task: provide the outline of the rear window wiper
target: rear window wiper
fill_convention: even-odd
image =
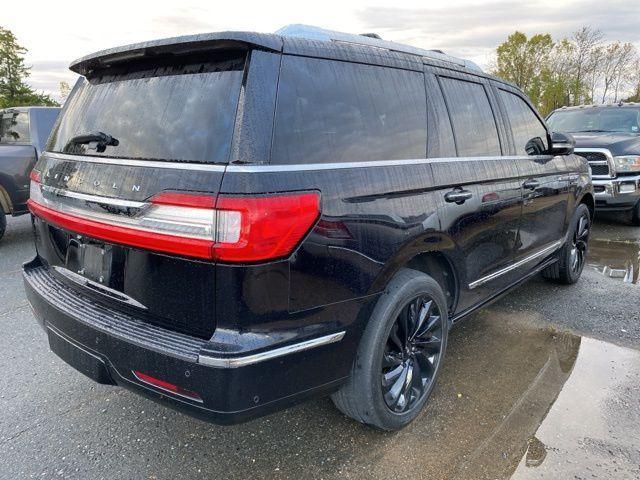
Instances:
[[[64,151],[68,151],[73,145],[87,144],[89,149],[93,149],[100,153],[105,151],[107,146],[119,146],[119,140],[112,136],[102,132],[92,133],[80,134],[75,136],[70,139],[65,146]]]

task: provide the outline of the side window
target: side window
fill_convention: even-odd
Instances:
[[[0,143],[27,143],[30,141],[29,126],[29,117],[28,113],[8,110],[2,113],[0,120]]]
[[[426,103],[423,73],[383,67],[283,55],[278,90],[271,159],[271,164],[320,163],[426,158]]]
[[[538,155],[542,154],[548,150],[548,143],[546,130],[544,126],[525,101],[517,95],[503,90],[499,90],[500,97],[505,107],[511,128],[517,155]]]
[[[450,78],[441,77],[440,80],[447,103],[455,135],[458,156],[482,156],[501,155],[501,150],[496,123],[484,86],[478,83]]]
[[[427,74],[426,79],[427,90],[428,120],[428,157],[456,157],[456,149],[450,120],[441,90],[434,74]]]

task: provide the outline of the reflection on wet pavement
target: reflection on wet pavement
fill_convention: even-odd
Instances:
[[[615,241],[596,239],[591,239],[589,243],[589,249],[587,257],[587,265],[597,270],[607,277],[620,279],[624,282],[638,284],[640,265],[640,243],[629,241]]]
[[[533,479],[583,478],[587,472],[601,478],[640,478],[640,439],[637,427],[640,377],[640,356],[638,352],[590,339],[517,325],[509,322],[506,316],[492,309],[480,313],[475,320],[452,331],[448,358],[440,382],[425,413],[406,429],[391,436],[369,432],[368,448],[352,453],[351,465],[370,464],[369,475],[380,478]]]

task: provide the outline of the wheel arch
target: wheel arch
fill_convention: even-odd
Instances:
[[[595,214],[595,200],[593,195],[590,192],[586,192],[580,199],[577,205],[581,204],[585,204],[589,210],[591,219],[593,221]]]
[[[448,312],[452,315],[458,302],[459,290],[459,277],[452,261],[445,253],[435,250],[420,253],[411,258],[404,267],[416,270],[426,274],[433,278],[440,286],[443,290],[447,302]]]
[[[431,276],[442,288],[448,303],[449,314],[452,315],[458,303],[462,278],[461,271],[456,263],[455,244],[452,239],[441,233],[432,232],[433,234],[416,240],[399,250],[387,264],[372,286],[372,292],[383,291],[401,268],[408,268],[416,270]]]

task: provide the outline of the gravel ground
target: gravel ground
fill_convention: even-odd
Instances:
[[[474,315],[452,332],[444,372],[425,413],[406,429],[396,434],[381,433],[349,420],[335,410],[328,399],[321,399],[239,426],[221,427],[194,420],[118,388],[96,385],[48,352],[45,336],[34,320],[22,291],[20,265],[34,256],[28,217],[9,219],[8,232],[0,244],[0,362],[4,376],[0,390],[0,479],[45,478],[112,479],[251,478],[640,478],[640,441],[636,427],[640,418],[640,292],[638,286],[607,277],[590,267],[576,286],[560,287],[535,279]],[[593,237],[631,242],[640,240],[640,230],[609,219],[595,225]]]

